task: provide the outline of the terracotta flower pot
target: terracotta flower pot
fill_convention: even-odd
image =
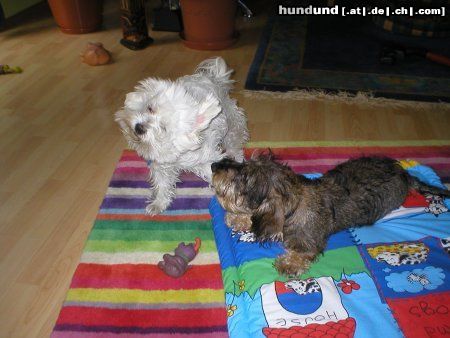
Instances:
[[[100,29],[102,21],[102,0],[48,0],[51,10],[57,24],[60,28],[62,32],[69,34],[80,34],[92,32]]]
[[[235,20],[237,5],[237,0],[181,0],[180,5],[183,19],[184,31],[181,35],[186,46],[191,48],[205,50],[216,50],[226,48],[230,46],[237,40],[235,30]]]

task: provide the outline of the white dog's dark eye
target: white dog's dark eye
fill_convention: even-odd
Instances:
[[[153,111],[152,107],[148,106],[147,109],[148,112],[152,114],[153,114],[154,111]]]

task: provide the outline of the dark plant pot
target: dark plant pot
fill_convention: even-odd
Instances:
[[[49,5],[56,22],[63,33],[72,34],[82,34],[92,32],[100,29],[102,22],[102,18],[103,0],[48,0]]]
[[[190,48],[204,50],[215,50],[227,48],[233,44],[237,39],[235,31],[235,19],[237,7],[237,0],[180,0],[180,4],[183,21],[184,30],[181,36],[185,45]]]

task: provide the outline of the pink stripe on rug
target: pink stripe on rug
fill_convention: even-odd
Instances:
[[[291,166],[304,166],[327,165],[336,165],[343,162],[347,160],[346,158],[339,158],[320,158],[314,159],[296,160],[292,160],[286,159],[285,161]],[[421,157],[415,156],[417,157],[413,157],[423,164],[436,166],[441,165],[450,164],[450,158],[434,157],[430,158],[426,157]],[[281,162],[282,160],[285,158],[281,158]]]
[[[143,167],[147,168],[148,166],[148,164],[144,161],[126,161],[122,162],[119,162],[116,167],[117,168],[130,167],[139,168],[143,168]]]
[[[136,174],[134,173],[141,174],[146,174],[149,172],[149,168],[146,166],[144,167],[120,167],[116,169],[115,169],[114,173],[125,173]]]
[[[346,153],[310,153],[308,152],[292,154],[282,154],[276,155],[277,158],[286,159],[294,159],[298,160],[313,159],[343,159],[348,160],[349,158],[356,157],[372,155],[377,156],[401,157],[403,159],[410,157],[420,159],[424,158],[428,159],[435,158],[442,158],[443,152],[431,151],[428,153],[421,154],[414,151],[415,150],[407,151],[397,150],[392,150],[386,151],[382,153],[377,152],[365,151],[361,148],[361,152],[357,153],[352,152]]]
[[[146,160],[141,157],[137,155],[123,155],[120,159],[119,161],[121,162],[124,161],[142,161],[147,162]]]
[[[169,335],[166,333],[138,334],[140,333],[129,333],[123,334],[107,332],[84,332],[62,331],[54,331],[50,338],[143,338],[147,337],[152,338],[167,338],[168,336],[171,338],[188,338],[192,337],[192,334],[188,334],[172,333]],[[214,332],[210,333],[195,333],[195,338],[228,338],[228,333],[224,332]]]
[[[290,165],[288,161],[288,165],[297,173],[302,173],[300,174],[309,173],[316,173],[318,172],[323,173],[335,167],[335,165],[306,165],[298,166]]]
[[[335,167],[335,164],[325,165],[300,165],[302,166],[291,165],[288,161],[287,163],[295,172],[303,174],[306,173],[316,173],[318,172],[323,173],[332,169]],[[426,164],[429,166],[433,168],[434,170],[439,171],[440,176],[445,176],[444,173],[448,169],[448,165],[446,164],[437,164],[433,163],[431,164]]]
[[[345,161],[345,159],[343,158],[323,158],[319,159],[315,159],[295,160],[285,160],[284,162],[290,166],[298,166],[296,167],[305,166],[310,166],[310,167],[322,165],[336,165]],[[283,158],[281,160],[283,163]]]
[[[427,164],[425,165],[432,164],[439,165],[450,164],[450,158],[443,158],[433,157],[429,158],[423,157],[414,157],[422,164]]]
[[[131,173],[123,172],[115,172],[112,177],[112,180],[115,181],[125,180],[128,181],[147,181],[149,177],[149,174],[147,173],[139,173],[131,175],[129,174]]]

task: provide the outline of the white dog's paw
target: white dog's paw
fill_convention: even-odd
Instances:
[[[151,215],[156,215],[161,213],[162,212],[166,209],[166,206],[159,203],[151,202],[153,203],[148,204],[146,208],[146,214]]]

